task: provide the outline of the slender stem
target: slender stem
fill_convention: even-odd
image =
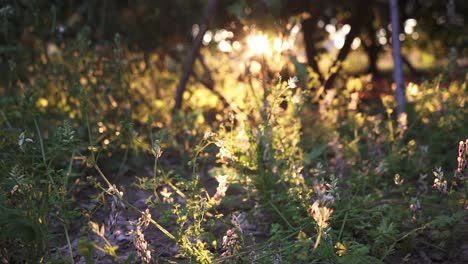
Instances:
[[[287,87],[285,88],[283,88],[280,92],[275,94],[271,108],[275,107],[279,102],[281,97],[289,88]],[[270,120],[273,113],[273,109],[271,112],[270,110],[267,116],[267,121],[271,121]],[[282,80],[278,81],[281,82],[281,81]]]
[[[344,227],[348,217],[348,212],[350,211],[346,211],[344,219],[342,224],[340,230],[338,238],[338,240],[340,240],[344,229]]]
[[[34,122],[36,130],[37,131],[40,144],[42,157],[44,165],[46,166],[46,168],[48,167],[46,159],[44,147],[43,142],[42,136],[37,122],[35,118],[34,117]]]
[[[150,217],[147,217],[145,213],[135,206],[124,199],[121,200],[125,203],[125,204],[133,209],[142,215],[145,215],[145,216],[147,219],[149,221],[155,226],[169,238],[172,240],[176,241],[177,240],[175,236],[173,235],[166,229]]]
[[[213,143],[209,141],[208,140],[207,144],[206,144],[199,149],[196,153],[194,157],[193,162],[192,177],[196,174],[197,166],[197,159],[199,155],[205,148],[211,144]]]
[[[110,246],[111,247],[112,245],[109,240],[105,237],[106,236],[102,234],[98,234],[100,238],[101,237],[103,239],[106,245],[105,247],[106,249],[106,246]]]
[[[74,260],[72,247],[69,236],[68,231],[68,230],[65,223],[64,224],[64,230],[66,238],[69,251],[70,255],[70,258],[71,264],[74,264]]]
[[[87,128],[88,135],[88,139],[91,146],[93,147],[94,145],[93,141],[92,136],[91,130],[89,122],[89,117],[87,112],[85,112],[85,120]],[[91,154],[94,159],[94,153],[91,149]]]
[[[184,193],[176,186],[168,179],[166,182],[166,184],[167,184],[172,188],[173,188],[178,195],[185,199],[186,199],[186,197]]]
[[[168,230],[161,226],[161,225],[151,218],[147,217],[148,220],[154,225],[162,232],[172,240],[176,240],[175,236],[172,235]],[[133,205],[126,200],[117,192],[115,195],[117,195],[120,200],[124,202],[127,206],[133,209],[139,213],[139,214],[147,216],[146,215],[146,214],[138,208]],[[98,165],[96,164],[95,163],[94,167],[107,184],[108,184],[109,188],[113,186],[107,178],[100,169]]]
[[[153,169],[153,177],[156,181],[156,179],[158,175],[158,170],[157,172],[158,164],[158,157],[155,157]]]
[[[12,126],[8,119],[3,111],[0,111],[1,114],[4,119],[6,124],[7,124],[8,128],[12,128]]]
[[[34,120],[35,127],[37,132],[41,150],[41,153],[43,161],[46,171],[46,173],[51,183],[54,190],[55,194],[58,194],[57,188],[53,179],[51,175],[50,176],[49,166],[48,166],[46,158],[44,145],[42,135],[40,131],[39,126],[37,122],[36,118],[32,119]]]
[[[63,185],[64,189],[66,190],[68,183],[68,178],[70,177],[72,169],[73,163],[73,162],[75,155],[76,150],[73,150],[70,160],[67,172],[65,176],[64,182]]]
[[[129,149],[131,147],[130,144],[125,149],[124,155],[122,159],[121,163],[119,167],[118,174],[120,176],[122,176],[124,167],[126,162],[127,162]]]
[[[421,230],[423,230],[430,226],[430,223],[427,223],[422,226],[418,228],[412,230],[404,235],[398,239],[397,239],[390,245],[388,249],[385,253],[383,257],[381,258],[382,262],[396,245],[399,242],[405,239],[409,236]]]
[[[295,229],[286,218],[279,210],[270,200],[269,203],[272,207],[278,214],[287,224],[291,229],[295,230]]]
[[[392,120],[391,115],[389,112],[387,115],[388,118],[387,123],[389,131],[390,140],[390,144],[394,145],[394,129]]]
[[[102,252],[107,253],[107,250],[99,246],[95,243],[93,243],[93,245],[94,247]]]
[[[155,158],[153,170],[153,180],[154,178],[153,191],[154,195],[157,200],[158,203],[161,204],[161,199],[160,199],[158,194],[157,193],[156,178],[157,180],[157,165],[158,159],[156,156]]]
[[[315,251],[318,247],[320,243],[322,234],[322,229],[320,226],[319,229],[318,236],[314,245],[314,247],[313,251]]]
[[[113,183],[112,185],[111,183],[103,173],[100,169],[99,166],[98,167],[95,163],[94,167],[98,172],[99,174],[104,180],[109,187],[109,188],[113,187]]]

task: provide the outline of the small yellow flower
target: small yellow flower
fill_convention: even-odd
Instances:
[[[48,105],[48,100],[44,98],[39,98],[36,103],[36,106],[39,108],[46,108]]]
[[[346,253],[347,249],[346,245],[344,243],[338,242],[335,245],[336,250],[337,248],[336,254],[341,257],[342,256]]]
[[[398,173],[394,175],[394,183],[397,185],[402,185],[404,181],[404,180]]]

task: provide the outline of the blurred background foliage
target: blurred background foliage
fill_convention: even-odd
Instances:
[[[58,222],[69,228],[82,213],[77,205],[86,175],[91,174],[90,153],[95,153],[102,170],[118,183],[130,183],[134,176],[146,175],[153,159],[148,153],[155,139],[160,140],[163,153],[160,162],[174,179],[189,178],[192,172],[186,165],[198,154],[201,174],[208,183],[218,171],[233,175],[238,184],[249,190],[258,188],[264,201],[271,193],[285,191],[276,185],[310,185],[315,175],[333,175],[340,179],[344,192],[359,209],[348,211],[357,225],[340,231],[339,237],[360,237],[348,247],[358,258],[369,255],[385,258],[394,247],[384,248],[389,236],[396,240],[396,228],[403,234],[410,229],[406,222],[396,227],[381,220],[388,216],[396,223],[409,213],[398,207],[388,215],[373,210],[371,225],[362,218],[360,209],[396,197],[408,202],[415,197],[429,204],[429,215],[417,224],[454,210],[463,199],[446,201],[448,206],[437,213],[437,195],[422,198],[418,183],[439,166],[447,170],[447,177],[455,182],[449,172],[456,168],[456,154],[459,141],[466,139],[468,46],[468,2],[463,0],[399,1],[401,23],[400,38],[405,65],[406,95],[408,100],[407,127],[401,127],[395,120],[392,76],[392,67],[388,0],[351,0],[347,1],[219,0],[213,12],[206,14],[206,7],[214,0],[131,1],[115,0],[65,1],[33,0],[0,0],[0,147],[1,185],[0,208],[6,213],[0,216],[0,226],[8,231],[0,236],[0,247],[8,248],[0,256],[21,254],[22,247],[30,249],[32,260],[54,246],[53,236],[64,238],[57,230]],[[183,97],[182,109],[174,109],[174,98],[193,42],[203,25],[203,16],[209,17],[208,31],[204,34]],[[214,159],[215,148],[208,147],[201,152],[198,145],[208,131],[214,131],[238,159],[232,168]],[[306,210],[312,190],[304,187],[291,188],[278,202],[282,211],[291,201]],[[446,253],[450,251],[449,237],[458,242],[453,218],[441,223],[440,231],[451,228],[451,232],[434,239]],[[285,209],[294,226],[304,226],[304,212]],[[349,204],[341,202],[336,209],[336,219],[346,222]],[[292,262],[303,246],[296,244],[289,256]],[[405,179],[405,185],[394,187],[396,173]],[[276,236],[281,236],[283,227],[275,226]],[[12,217],[23,219],[15,224],[8,221]],[[383,240],[374,246],[370,243],[376,238]],[[252,176],[254,183],[238,175]],[[16,239],[14,230],[23,230]],[[301,234],[297,240],[308,243]],[[298,175],[306,176],[303,183]]]

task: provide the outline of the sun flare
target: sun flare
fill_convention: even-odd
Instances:
[[[271,53],[271,49],[269,41],[267,37],[263,34],[256,34],[247,37],[247,46],[250,52],[254,55],[262,55],[269,54]]]

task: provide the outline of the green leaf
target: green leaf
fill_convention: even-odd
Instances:
[[[78,250],[79,254],[83,256],[85,259],[86,264],[93,264],[95,263],[93,259],[94,247],[92,243],[85,238],[80,238],[79,242],[78,243]]]
[[[310,152],[305,155],[305,163],[308,164],[313,161],[321,155],[322,155],[324,151],[328,148],[328,145],[324,144],[314,149]]]

